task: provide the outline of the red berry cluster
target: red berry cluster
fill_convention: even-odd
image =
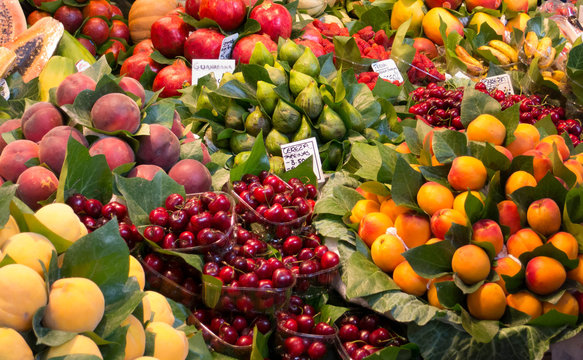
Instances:
[[[371,90],[374,89],[379,78],[379,74],[375,72],[364,72],[362,73],[356,74],[356,78],[358,83],[363,83],[367,85]],[[380,79],[393,84],[397,86],[401,86],[403,82],[395,81],[391,81],[384,79]]]
[[[315,19],[312,24],[322,35],[328,38],[332,38],[336,36],[350,36],[348,29],[345,27],[341,27],[336,23],[325,23],[319,20],[320,19]]]
[[[281,312],[277,314],[277,339],[279,351],[283,354],[282,359],[295,359],[299,357],[309,359],[321,359],[326,355],[331,344],[333,344],[333,337],[336,333],[336,329],[325,321],[316,323],[315,319],[316,313],[315,309],[311,306],[303,303],[302,299],[294,296],[290,301],[290,306],[287,312]]]
[[[297,178],[292,178],[287,183],[278,177],[265,171],[258,176],[249,174],[243,176],[242,180],[233,182],[232,188],[242,201],[234,208],[245,224],[259,223],[277,225],[274,229],[276,237],[281,239],[290,235],[293,229],[303,226],[304,220],[310,215],[315,204],[315,199],[317,195],[317,190],[315,186],[310,184],[305,184]]]
[[[231,345],[248,347],[252,346],[253,340],[253,330],[255,326],[261,333],[266,334],[271,330],[272,326],[270,319],[264,315],[255,316],[247,313],[220,313],[216,311],[204,309],[194,310],[187,322],[203,328],[203,337],[215,347],[221,347],[216,343],[218,338]],[[200,326],[201,324],[205,327]]]
[[[192,197],[186,201],[180,194],[170,194],[165,201],[165,207],[157,207],[149,213],[149,220],[152,225],[146,227],[144,231],[144,238],[159,244],[165,249],[186,248],[215,244],[226,246],[228,238],[233,226],[233,219],[231,210],[232,204],[226,194],[210,192],[206,192]]]
[[[462,130],[463,126],[459,117],[464,88],[449,90],[435,84],[429,84],[426,88],[420,87],[413,91],[410,96],[417,103],[410,107],[409,112],[415,115],[417,119],[421,120],[434,127],[447,127],[454,130]],[[555,125],[559,134],[567,132],[574,146],[581,143],[580,137],[582,132],[581,122],[573,119],[566,119],[564,108],[546,103],[539,95],[507,95],[501,90],[488,91],[484,83],[476,83],[475,89],[487,94],[499,102],[504,110],[518,103],[520,104],[520,122],[534,124],[548,115]]]
[[[83,194],[73,194],[65,201],[78,216],[87,229],[89,233],[97,229],[102,226],[114,217],[117,217],[120,234],[127,244],[130,249],[134,247],[136,243],[141,242],[143,239],[136,226],[132,224],[128,216],[127,208],[125,205],[115,201],[112,201],[104,205],[98,199],[87,199]]]
[[[392,331],[381,325],[380,318],[374,314],[369,314],[362,316],[347,314],[338,321],[339,325],[338,336],[344,348],[352,360],[360,360],[388,346],[400,346],[406,343],[405,339],[399,336]]]
[[[367,26],[353,35],[362,57],[380,60],[387,60],[390,56],[390,51],[387,50],[392,43],[387,36],[384,30],[374,31],[371,26]]]
[[[332,251],[329,251],[327,246],[320,245],[320,241],[316,234],[312,234],[304,239],[298,236],[290,236],[283,242],[281,250],[284,256],[282,261],[285,265],[290,267],[292,271],[297,277],[297,281],[294,290],[297,293],[304,293],[314,286],[326,286],[330,284],[339,264],[339,255]]]
[[[417,50],[414,57],[410,68],[407,73],[410,83],[417,85],[421,85],[443,81],[445,80],[445,76],[439,72],[432,61],[423,53]]]

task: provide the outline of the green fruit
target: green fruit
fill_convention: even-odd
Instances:
[[[287,76],[285,71],[281,66],[279,63],[275,62],[275,66],[265,65],[264,66],[264,67],[267,71],[272,82],[272,83],[276,85],[287,84]]]
[[[294,135],[292,139],[292,142],[294,142],[306,139],[312,136],[312,129],[308,121],[305,116],[304,117],[303,115],[301,124],[298,130]]]
[[[324,102],[327,104],[334,104],[335,102],[334,96],[332,94],[327,88],[324,84],[321,84],[319,89]]]
[[[284,160],[282,157],[278,156],[273,156],[269,158],[270,168],[270,172],[278,176],[282,176],[285,171],[285,167]]]
[[[337,109],[338,114],[343,118],[348,129],[351,129],[360,133],[365,129],[366,125],[362,117],[362,114],[352,105],[344,98],[340,105]]]
[[[363,135],[369,140],[377,140],[377,142],[380,138],[380,134],[375,130],[371,128],[366,128]]]
[[[213,144],[217,147],[223,149],[229,149],[230,145],[229,144],[229,139],[226,139],[218,140],[218,135],[222,129],[223,130],[225,129],[221,127],[220,130],[218,129],[214,132],[211,126],[209,126],[206,131],[205,133],[205,137],[211,139],[212,139]]]
[[[245,131],[253,136],[257,137],[262,129],[263,132],[263,136],[265,136],[270,132],[271,126],[269,118],[261,112],[260,108],[256,107],[254,111],[246,117],[245,124]]]
[[[223,86],[225,84],[230,81],[235,80],[236,80],[236,76],[231,73],[224,73],[222,77],[220,82],[219,83],[219,87]]]
[[[342,146],[337,143],[333,142],[329,144],[329,147],[326,153],[327,155],[327,160],[329,168],[328,170],[335,170],[342,159]]]
[[[230,145],[231,151],[235,154],[245,151],[249,151],[251,150],[256,139],[252,136],[246,133],[233,132],[230,141]]]
[[[281,133],[275,129],[272,129],[267,136],[265,143],[266,148],[269,154],[274,155],[281,156],[281,145],[289,143],[289,140],[286,135]]]
[[[256,64],[261,66],[266,65],[274,65],[274,57],[262,42],[258,41],[255,46],[249,61],[249,64]]]
[[[213,106],[210,102],[208,95],[208,89],[204,86],[203,85],[200,93],[197,99],[196,111],[199,111],[203,109],[214,110]]]
[[[290,90],[295,97],[311,83],[316,81],[311,76],[304,74],[298,71],[292,69],[290,72],[290,77],[289,86]]]
[[[249,157],[251,153],[251,151],[244,151],[237,154],[234,159],[234,165],[236,166],[240,165],[246,161]]]
[[[338,114],[327,105],[325,105],[323,110],[318,119],[318,131],[320,135],[323,142],[327,142],[334,139],[338,140],[342,140],[346,134],[347,131],[344,123]]]
[[[290,66],[293,66],[294,64],[300,57],[304,53],[301,47],[293,41],[289,39],[287,39],[280,49],[278,55],[279,59],[283,60],[288,62]]]
[[[302,55],[296,61],[293,66],[293,70],[295,70],[310,76],[314,78],[318,77],[320,73],[320,67],[319,62],[309,47],[306,47]]]
[[[308,116],[312,119],[317,119],[322,110],[323,106],[323,100],[315,82],[311,82],[306,88],[299,93],[295,100],[295,104],[302,108]]]
[[[300,125],[301,121],[301,114],[295,109],[284,101],[283,100],[279,100],[274,111],[272,118],[272,124],[273,128],[280,132],[285,133],[291,133],[296,131]]]
[[[279,101],[279,97],[273,89],[277,86],[263,81],[257,81],[257,90],[256,95],[258,100],[268,115],[272,115],[275,109],[278,99]]]
[[[224,118],[226,127],[238,130],[244,130],[244,120],[246,116],[247,118],[248,112],[244,108],[236,103],[237,102],[232,101],[227,110]]]

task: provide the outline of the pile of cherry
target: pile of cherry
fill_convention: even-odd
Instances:
[[[464,130],[460,117],[461,104],[463,97],[464,88],[458,88],[454,90],[449,90],[435,84],[430,84],[426,87],[419,87],[409,95],[416,103],[410,107],[409,112],[418,119],[433,127],[444,127],[454,130]],[[504,110],[518,103],[520,104],[520,122],[533,124],[549,115],[559,134],[567,132],[574,146],[578,145],[581,141],[582,126],[580,121],[572,119],[566,119],[564,108],[547,103],[539,95],[507,95],[501,90],[488,91],[485,85],[480,82],[475,85],[475,89],[487,94],[499,102]]]

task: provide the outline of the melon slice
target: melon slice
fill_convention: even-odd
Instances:
[[[63,34],[64,28],[61,22],[51,17],[46,17],[41,19],[23,33],[11,43],[6,44],[6,47],[11,50],[16,54],[16,61],[13,71],[18,71],[22,76],[24,82],[27,82],[39,76],[40,73],[53,54]]]
[[[19,2],[19,0],[2,0],[0,3],[0,47],[12,41],[25,31],[27,27],[25,15]]]
[[[12,68],[14,64],[16,59],[16,55],[13,51],[9,49],[4,47],[0,47],[0,79],[4,78]]]

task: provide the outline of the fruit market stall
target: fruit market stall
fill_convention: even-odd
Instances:
[[[294,1],[246,0],[4,0],[0,6],[0,271],[0,359],[171,359],[574,359],[580,357],[583,322],[583,137],[583,28],[579,2],[459,0]]]

